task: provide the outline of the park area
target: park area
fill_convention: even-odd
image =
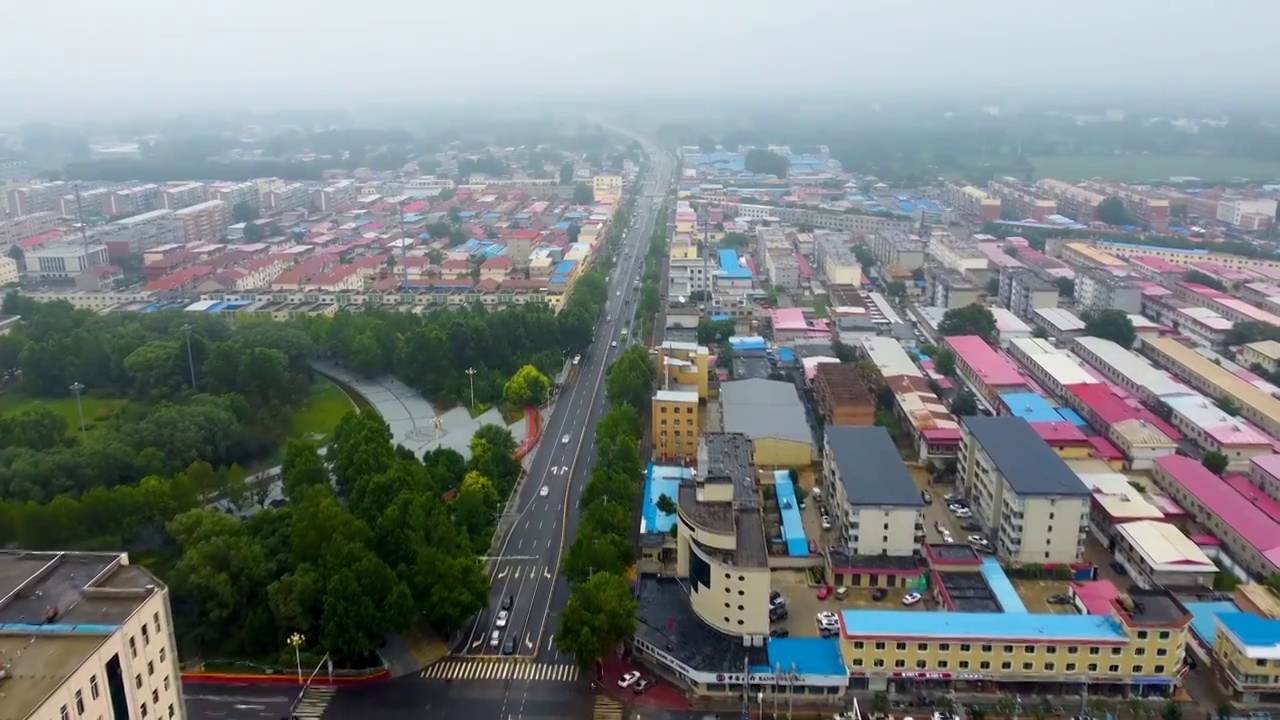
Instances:
[[[15,392],[0,395],[0,415],[16,414],[38,406],[52,410],[64,419],[69,433],[78,433],[80,424],[79,415],[75,398],[43,399],[32,398]],[[86,431],[92,433],[96,424],[108,418],[124,406],[127,401],[120,398],[104,398],[85,395],[81,399]]]
[[[1079,181],[1095,177],[1124,182],[1135,182],[1165,180],[1172,177],[1196,177],[1208,183],[1242,177],[1257,181],[1280,180],[1280,163],[1244,158],[1202,155],[1169,155],[1123,154],[1110,155],[1050,156],[1029,158],[1036,178],[1053,178],[1066,181]]]

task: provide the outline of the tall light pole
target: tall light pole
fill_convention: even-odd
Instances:
[[[305,636],[295,632],[287,640],[288,644],[294,648],[298,682],[301,684],[303,681],[300,660],[300,647],[305,641]]]
[[[474,376],[478,371],[473,367],[469,367],[463,372],[469,377],[470,395],[470,401],[471,409],[473,412],[475,408],[474,385]]]
[[[80,426],[81,437],[82,441],[86,432],[86,426],[82,406],[81,395],[86,386],[77,381],[72,383],[69,388],[75,397]]]
[[[193,326],[188,323],[181,326],[180,330],[184,333],[185,336],[191,382],[193,392],[197,391],[196,377],[193,358],[191,342],[191,334],[193,330]]]

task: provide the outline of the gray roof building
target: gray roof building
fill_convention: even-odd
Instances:
[[[723,414],[723,430],[727,433],[743,433],[753,440],[772,438],[813,444],[813,439],[805,412],[794,383],[753,378],[723,383],[720,389],[720,398]]]
[[[854,505],[922,507],[924,503],[920,494],[887,430],[877,426],[852,426],[830,425],[825,428],[826,444],[837,473],[845,489],[850,503]]]
[[[1089,494],[1088,488],[1054,451],[1045,443],[1025,419],[1014,416],[971,416],[960,418],[962,427],[973,436],[1014,490],[1020,495],[1085,496]]]

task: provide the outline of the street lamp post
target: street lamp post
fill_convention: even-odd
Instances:
[[[301,684],[303,681],[300,660],[300,647],[305,641],[305,636],[295,632],[287,640],[288,644],[294,648],[298,682]]]
[[[181,326],[180,330],[184,333],[185,336],[191,382],[193,393],[197,389],[195,369],[194,366],[191,342],[191,334],[193,330],[193,326],[188,323]]]
[[[69,389],[75,397],[80,427],[82,441],[86,432],[86,425],[84,417],[81,399],[81,395],[86,386],[77,381],[72,383]]]
[[[474,386],[474,376],[478,371],[473,367],[469,367],[463,372],[468,376],[469,380],[471,408],[474,412],[475,407]]]

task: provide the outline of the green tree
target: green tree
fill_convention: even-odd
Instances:
[[[986,291],[988,296],[999,296],[1000,282],[999,277],[992,277],[987,280],[986,285]]]
[[[610,367],[606,377],[606,391],[609,401],[614,404],[627,404],[638,410],[647,406],[652,396],[656,373],[647,352],[643,347],[635,346],[624,351]]]
[[[771,175],[782,178],[787,176],[790,167],[788,158],[770,151],[759,149],[752,149],[747,152],[745,159],[745,168],[749,173]]]
[[[575,586],[571,592],[562,615],[557,640],[558,648],[573,654],[579,667],[584,669],[613,651],[634,634],[638,606],[623,576],[610,573],[597,573],[588,580]]]
[[[1058,293],[1059,297],[1074,297],[1075,289],[1075,282],[1072,278],[1060,277],[1054,280]]]
[[[579,183],[574,186],[572,201],[576,205],[588,205],[594,203],[594,194],[591,186],[585,183]]]
[[[723,345],[736,333],[736,323],[731,319],[722,320],[703,320],[699,322],[697,329],[697,340],[699,344],[710,345]]]
[[[524,365],[504,384],[503,397],[504,403],[509,407],[538,407],[545,403],[548,398],[551,384],[550,380],[533,365]]]
[[[720,238],[720,245],[727,248],[740,249],[746,248],[751,244],[751,240],[749,236],[743,233],[737,232],[729,232]]]
[[[1122,198],[1115,196],[1111,196],[1100,202],[1095,211],[1095,220],[1116,226],[1125,226],[1137,224],[1135,219],[1126,209]]]
[[[248,202],[241,201],[232,206],[232,223],[249,223],[258,219],[260,215],[259,210]]]
[[[246,242],[253,243],[260,241],[265,237],[266,233],[262,227],[255,223],[250,222],[245,225],[243,233],[243,238]]]
[[[971,304],[963,307],[950,309],[945,312],[938,326],[938,332],[945,337],[958,336],[978,336],[990,343],[995,341],[997,331],[995,318],[989,308],[976,304]]]
[[[901,301],[907,297],[908,292],[907,287],[905,282],[901,280],[893,280],[886,284],[886,290],[890,296]]]
[[[559,185],[564,186],[568,186],[573,185],[574,177],[574,164],[571,162],[566,162],[561,165],[559,173]]]
[[[676,505],[673,499],[668,495],[662,493],[655,504],[658,511],[666,515],[675,515],[677,511]]]
[[[1212,451],[1205,454],[1202,458],[1202,465],[1215,474],[1220,476],[1226,471],[1229,464],[1229,458],[1224,454],[1216,451]]]
[[[1107,309],[1099,311],[1087,311],[1082,315],[1085,322],[1085,334],[1112,341],[1124,348],[1130,348],[1137,339],[1137,334],[1132,322],[1125,311],[1115,309]]]
[[[966,389],[961,392],[955,397],[950,408],[952,413],[958,417],[974,416],[978,414],[979,410],[976,399],[972,392]]]
[[[360,479],[386,472],[392,465],[394,458],[390,429],[381,418],[371,412],[359,412],[351,411],[344,416],[335,429],[325,458],[329,462],[337,486],[344,495],[349,495]]]
[[[956,369],[956,357],[954,352],[948,347],[942,347],[937,349],[931,357],[934,363],[934,369],[939,373],[948,377],[955,377]]]
[[[1188,271],[1184,274],[1182,279],[1186,282],[1200,284],[1212,288],[1221,292],[1227,292],[1227,286],[1220,280],[1202,271],[1193,269]]]

